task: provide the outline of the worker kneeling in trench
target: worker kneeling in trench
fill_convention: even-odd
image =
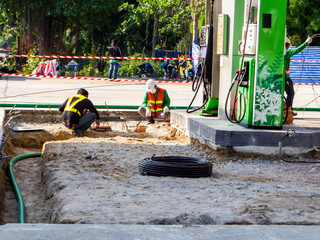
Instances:
[[[97,120],[101,119],[97,110],[94,106],[92,102],[88,98],[89,94],[87,90],[80,88],[77,93],[77,95],[69,97],[59,108],[59,111],[63,112],[62,117],[63,125],[69,129],[73,129],[73,134],[77,136],[84,136],[84,132],[89,128],[95,120],[98,127],[101,123]]]
[[[142,104],[143,105],[139,107],[138,112],[142,117],[147,119],[149,123],[149,124],[153,124],[155,122],[154,118],[161,119],[166,119],[169,117],[169,113],[170,99],[166,90],[158,87],[153,79],[149,79],[146,83],[146,89],[147,91],[144,97]]]

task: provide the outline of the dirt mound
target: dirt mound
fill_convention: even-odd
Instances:
[[[128,132],[122,122],[110,122],[112,131],[103,132],[87,131],[86,137],[75,137],[58,122],[39,123],[26,122],[24,126],[33,126],[42,127],[43,131],[17,132],[11,131],[11,140],[7,142],[12,156],[32,152],[40,152],[44,142],[43,157],[19,162],[15,168],[16,176],[26,204],[27,222],[60,223],[130,224],[304,224],[311,225],[320,223],[319,164],[294,164],[261,155],[239,154],[229,149],[214,151],[196,141],[190,139],[170,126],[168,122],[158,122],[153,125],[147,125],[147,131],[142,133]],[[154,154],[158,156],[165,155],[191,156],[210,160],[213,164],[213,173],[210,178],[184,178],[143,176],[139,172],[139,161]],[[6,203],[5,222],[17,222],[17,209],[13,194],[7,190]],[[131,127],[137,126],[138,120],[126,123]],[[30,149],[31,145],[37,148]]]

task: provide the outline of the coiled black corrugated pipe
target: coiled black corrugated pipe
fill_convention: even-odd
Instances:
[[[139,164],[139,170],[141,174],[146,175],[164,176],[187,177],[195,178],[200,177],[207,177],[211,176],[212,172],[212,163],[207,160],[199,158],[182,156],[157,156],[159,157],[152,156],[152,157],[141,160]]]

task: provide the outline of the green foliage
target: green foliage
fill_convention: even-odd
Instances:
[[[27,58],[26,64],[23,65],[22,72],[25,74],[31,74],[35,68],[39,65],[40,62],[45,62],[45,60],[40,58]],[[35,55],[35,53],[36,52],[32,51],[27,54],[29,55]]]
[[[139,66],[148,62],[151,64],[154,70],[154,77],[158,77],[163,75],[162,72],[162,70],[160,66],[160,61],[148,60],[124,60],[123,62],[122,60],[122,65],[119,69],[118,72],[118,76],[121,77],[141,77],[141,74]],[[105,71],[104,76],[108,76],[109,70],[109,68],[108,67]],[[137,53],[132,56],[136,57],[141,57],[141,54]]]
[[[81,76],[95,76],[95,71],[93,66],[91,65],[93,64],[89,64],[85,65],[79,70],[78,75]]]
[[[288,0],[287,17],[287,34],[291,41],[293,45],[299,45],[305,41],[308,36],[312,36],[316,33],[320,33],[320,0],[311,0],[307,1],[295,0]],[[312,45],[320,45],[320,38],[314,38]]]
[[[131,60],[127,60],[129,61],[125,61],[121,62],[124,64],[119,68],[118,74],[119,76],[124,77],[128,76],[129,77],[135,77],[140,76],[140,70],[138,66],[146,62],[142,60],[137,60],[133,61]]]
[[[19,33],[19,25],[17,25],[15,21],[17,17],[16,9],[19,4],[14,2],[18,2],[16,1],[0,1],[0,30],[2,37],[6,40],[15,36]]]
[[[200,15],[198,25],[200,29],[205,23],[205,16],[204,9],[206,1],[200,0],[75,0],[8,0],[0,2],[0,29],[1,33],[0,42],[7,40],[14,44],[16,39],[20,39],[19,46],[22,48],[20,54],[38,54],[40,50],[38,45],[40,36],[44,37],[47,32],[53,35],[46,40],[49,50],[52,54],[67,55],[94,56],[108,56],[108,50],[111,40],[115,38],[119,40],[119,44],[124,56],[131,56],[138,52],[140,56],[151,56],[153,39],[156,46],[161,49],[184,51],[189,51],[192,43],[192,12]],[[287,33],[294,45],[300,45],[306,38],[320,32],[320,0],[303,1],[299,0],[288,0],[287,21]],[[109,61],[93,61],[89,64],[83,65],[79,73],[85,76],[108,75]],[[140,76],[139,65],[147,61],[139,60],[125,60],[119,71],[119,76]],[[22,69],[24,73],[31,73],[42,59],[37,58],[28,58]],[[22,63],[27,59],[18,59],[6,58],[4,66],[10,70],[16,70],[18,62]],[[150,61],[157,75],[163,76],[159,62]],[[312,45],[320,45],[320,38],[314,38]],[[42,29],[51,30],[46,32]]]
[[[201,27],[205,25],[205,19],[206,21],[205,16],[205,12],[203,11],[200,15],[200,16],[198,20],[198,26],[199,30]]]
[[[14,58],[7,58],[9,57],[5,58],[2,61],[2,63],[1,68],[3,69],[7,69],[7,70],[16,72],[17,68],[16,69],[17,64],[16,63],[16,59]]]
[[[178,42],[188,30],[189,23],[191,22],[191,9],[189,4],[187,1],[177,0],[137,0],[138,5],[125,3],[119,8],[126,11],[126,18],[122,23],[122,33],[124,34],[131,35],[138,31],[139,31],[141,37],[141,29],[143,29],[145,38],[138,40],[142,41],[142,45],[135,49],[137,52],[144,52],[144,46],[146,46],[152,51],[150,44],[152,41],[152,37],[156,38],[158,44],[158,48],[169,49],[175,49]],[[152,35],[153,32],[156,35]]]

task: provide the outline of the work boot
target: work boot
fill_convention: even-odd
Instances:
[[[75,135],[77,137],[84,137],[85,136],[84,131],[78,130],[74,130],[72,133],[72,135]]]
[[[149,121],[148,119],[148,124],[154,124],[155,122],[155,121],[152,117]]]

